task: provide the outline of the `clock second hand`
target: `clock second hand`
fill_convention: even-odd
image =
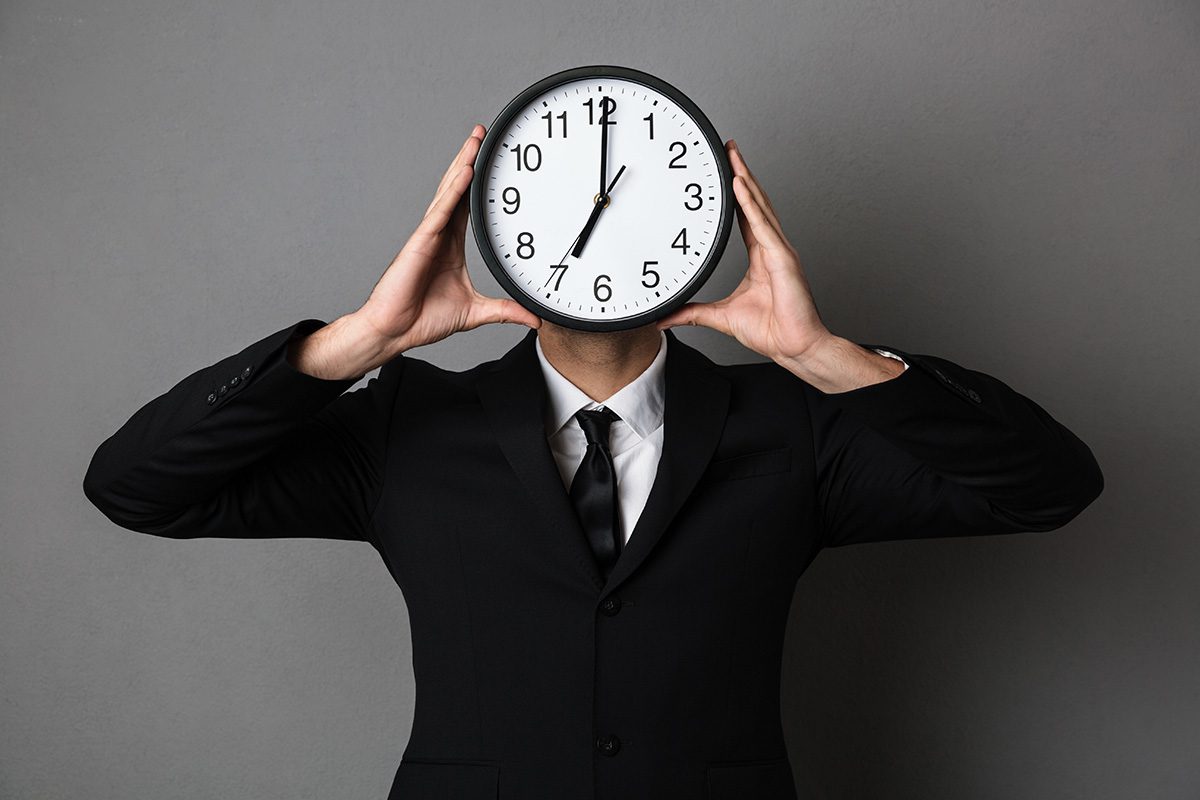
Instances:
[[[573,241],[557,264],[561,265],[565,262],[567,255],[571,254],[578,258],[589,235],[602,208],[607,205],[608,197],[624,169],[623,165],[606,189],[605,185],[607,178],[607,135],[610,98],[602,95],[600,102],[600,125],[601,129],[599,187],[600,194],[597,198],[606,201],[596,203],[583,230]],[[581,237],[585,240],[576,248],[576,243],[580,242]]]
[[[575,258],[579,258],[601,213],[609,204],[612,191],[626,167],[622,165],[603,194],[597,197],[594,207],[583,229],[577,237],[572,249],[568,250]]]
[[[551,266],[565,266],[565,262],[568,255],[571,255],[575,245],[583,234],[583,230],[573,240],[566,251],[558,262]],[[590,232],[590,228],[595,226],[594,218],[599,216],[599,210],[604,207],[604,203],[597,203],[594,207],[589,217],[588,222],[584,229]],[[618,171],[607,188],[606,195],[610,194],[617,181],[625,169],[624,164]],[[544,289],[554,277],[553,271],[551,275],[543,285]]]

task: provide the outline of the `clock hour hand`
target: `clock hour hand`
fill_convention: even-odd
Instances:
[[[624,164],[613,178],[606,191],[598,195],[591,213],[584,227],[577,238],[574,247],[571,251],[572,256],[579,258],[590,236],[601,213],[609,204],[611,200],[610,196],[612,191],[625,169]]]

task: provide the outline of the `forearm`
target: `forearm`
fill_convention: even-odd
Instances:
[[[359,380],[367,373],[385,363],[397,355],[391,343],[382,337],[356,312],[341,317],[312,333],[291,341],[286,352],[286,360],[297,370],[311,376],[327,380]]]
[[[906,366],[899,360],[882,355],[840,336],[830,335],[799,358],[780,358],[779,364],[825,394],[834,394],[860,388],[897,377],[904,372]]]

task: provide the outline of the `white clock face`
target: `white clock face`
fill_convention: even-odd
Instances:
[[[574,321],[611,322],[646,315],[667,304],[685,290],[693,291],[721,236],[723,212],[731,201],[714,148],[695,119],[667,96],[641,83],[610,77],[592,77],[561,84],[531,99],[496,136],[496,144],[474,180],[483,181],[479,220],[487,234],[479,237],[514,287],[542,308]],[[607,127],[604,174],[608,203],[601,202],[601,144]],[[601,124],[605,109],[609,125]]]

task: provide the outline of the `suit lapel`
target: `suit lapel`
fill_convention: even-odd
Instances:
[[[502,451],[547,524],[537,527],[553,550],[566,555],[597,590],[609,591],[625,580],[647,558],[698,481],[707,466],[721,436],[728,408],[730,383],[711,368],[713,363],[697,350],[680,341],[669,329],[664,372],[664,443],[656,475],[645,506],[606,583],[601,574],[558,471],[545,434],[546,387],[534,347],[537,331],[531,330],[478,382],[478,393]]]
[[[526,489],[535,510],[546,521],[536,529],[546,540],[552,551],[566,556],[598,591],[603,585],[603,578],[563,483],[545,434],[544,414],[547,403],[547,390],[535,349],[536,331],[532,329],[498,361],[493,370],[484,374],[478,382],[478,394],[503,453]]]
[[[654,482],[644,508],[603,589],[604,593],[613,590],[642,564],[656,545],[704,472],[721,437],[727,415],[730,390],[729,381],[712,369],[713,363],[697,350],[683,343],[667,329],[668,348],[665,366],[664,431],[663,447]]]

